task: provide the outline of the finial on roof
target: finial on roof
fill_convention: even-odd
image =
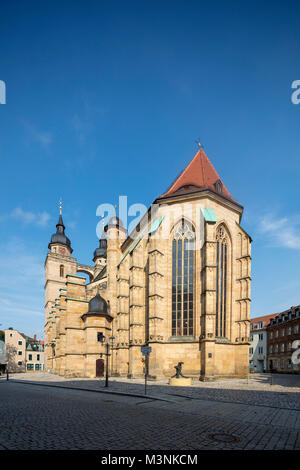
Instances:
[[[200,139],[199,138],[195,141],[197,144],[199,149],[202,149],[203,147],[204,146],[200,143]]]
[[[62,204],[62,198],[60,198],[59,203],[60,216],[62,213],[62,206],[63,202]]]

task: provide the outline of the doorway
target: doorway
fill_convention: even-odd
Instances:
[[[104,360],[102,359],[97,359],[96,362],[96,377],[104,377]]]

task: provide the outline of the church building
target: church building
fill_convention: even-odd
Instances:
[[[191,161],[167,190],[155,200],[134,231],[128,234],[121,219],[116,216],[112,217],[104,228],[98,247],[94,250],[93,263],[88,266],[79,263],[72,253],[71,243],[65,234],[65,228],[60,210],[56,231],[51,238],[45,264],[45,370],[67,377],[102,377],[107,365],[110,376],[136,378],[145,376],[145,360],[140,347],[146,345],[151,347],[148,374],[154,380],[172,376],[175,372],[174,366],[181,361],[184,375],[202,380],[212,380],[218,377],[247,377],[249,364],[251,253],[251,238],[240,225],[243,208],[231,195],[201,146]],[[88,283],[82,273],[89,276]]]

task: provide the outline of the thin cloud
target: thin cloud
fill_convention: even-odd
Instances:
[[[77,225],[77,222],[75,221],[68,221],[67,225],[69,229],[75,229]]]
[[[10,217],[20,221],[25,224],[32,224],[32,223],[38,226],[43,227],[47,226],[49,221],[51,217],[49,213],[45,212],[40,212],[36,213],[28,211],[24,211],[21,207],[17,207],[11,212]]]
[[[36,253],[33,253],[32,247],[25,245],[23,241],[13,236],[8,242],[0,244],[0,249],[2,254],[0,258],[0,312],[2,328],[7,328],[13,325],[21,331],[27,330],[29,334],[36,330],[41,330],[43,322],[43,283],[44,279],[43,258]]]
[[[71,126],[75,133],[80,143],[84,144],[88,137],[95,128],[102,120],[106,114],[107,110],[101,107],[95,106],[90,97],[85,96],[82,100],[82,105],[80,111],[74,114],[71,119]]]
[[[37,127],[32,124],[27,122],[23,122],[24,127],[27,131],[29,137],[32,141],[36,142],[42,146],[45,150],[49,150],[50,147],[53,141],[53,135],[51,132],[38,129]]]
[[[35,140],[41,144],[44,148],[48,149],[52,142],[53,142],[53,138],[51,133],[47,132],[37,131],[35,131],[34,136]]]
[[[260,233],[264,234],[273,245],[293,249],[300,250],[300,237],[299,232],[300,225],[298,220],[294,218],[289,218],[285,217],[281,218],[277,218],[272,214],[268,214],[259,219],[259,229]]]
[[[71,122],[72,126],[75,131],[80,142],[82,143],[85,141],[88,134],[91,130],[92,128],[92,124],[89,118],[85,116],[86,117],[81,117],[77,114],[75,114],[72,119]]]

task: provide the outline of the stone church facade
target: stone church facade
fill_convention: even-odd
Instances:
[[[66,237],[61,213],[58,221],[56,233],[52,235],[45,263],[45,369],[67,377],[91,377],[102,376],[107,363],[110,375],[135,378],[144,376],[145,364],[140,347],[148,344],[151,348],[148,373],[151,379],[169,377],[174,374],[174,366],[182,360],[184,375],[203,380],[211,380],[217,377],[244,377],[248,374],[249,351],[251,260],[251,238],[240,225],[243,208],[231,195],[201,147],[188,165],[165,193],[156,199],[136,228],[136,233],[128,235],[119,217],[112,217],[104,229],[91,266],[81,265],[72,255],[71,241]],[[89,283],[80,273],[89,274]]]

